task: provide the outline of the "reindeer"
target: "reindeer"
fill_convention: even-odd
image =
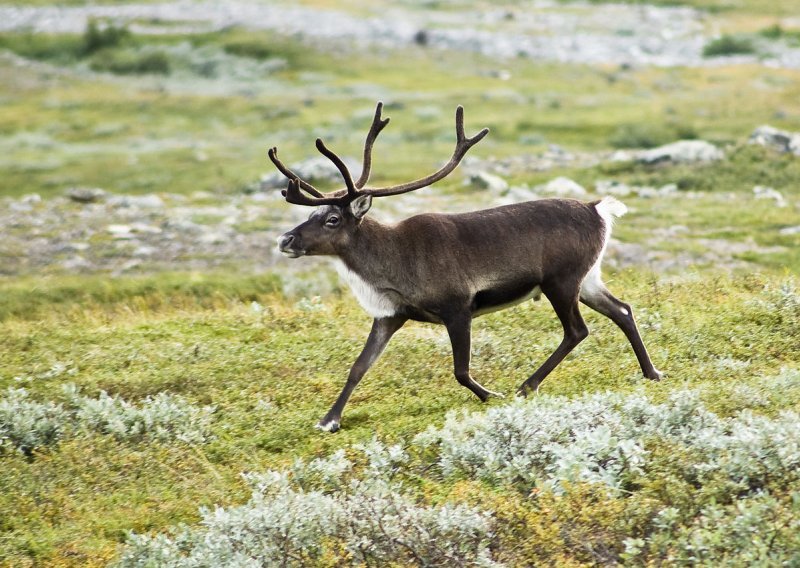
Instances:
[[[418,180],[382,188],[365,188],[370,176],[372,148],[377,137],[390,120],[381,118],[382,105],[379,101],[364,147],[362,172],[355,182],[343,161],[318,138],[315,147],[332,161],[344,179],[345,189],[324,194],[300,178],[278,159],[276,147],[269,150],[269,159],[290,180],[283,195],[288,203],[317,207],[306,221],[278,238],[278,249],[289,258],[314,255],[334,256],[341,279],[348,283],[359,303],[374,320],[364,348],[350,370],[346,384],[329,412],[317,423],[318,428],[335,433],[339,428],[344,407],[358,383],[384,350],[393,335],[409,320],[445,325],[451,343],[455,378],[484,402],[491,396],[502,396],[483,387],[470,375],[471,323],[475,317],[514,305],[531,298],[547,297],[563,327],[564,337],[554,352],[516,391],[520,397],[537,390],[542,381],[589,333],[579,310],[579,301],[611,319],[621,329],[631,344],[645,378],[658,381],[662,375],[653,365],[635,323],[631,307],[610,294],[601,278],[601,263],[615,218],[624,214],[627,208],[612,196],[588,203],[570,199],[542,199],[460,214],[419,214],[389,226],[367,216],[374,198],[400,194],[423,188],[443,179],[455,169],[466,153],[489,133],[485,128],[469,139],[464,134],[463,107],[456,109],[456,147],[450,160],[438,171]]]

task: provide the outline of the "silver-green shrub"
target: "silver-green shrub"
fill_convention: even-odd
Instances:
[[[99,433],[112,435],[121,440],[132,440],[149,439],[159,441],[169,441],[175,439],[190,443],[203,443],[209,435],[211,418],[214,411],[213,407],[198,407],[190,404],[182,397],[163,392],[151,397],[145,398],[139,405],[135,405],[120,398],[108,395],[104,390],[97,398],[82,396],[72,387],[66,387],[65,391],[74,414],[75,423],[83,429]]]
[[[667,402],[657,404],[640,395],[596,394],[573,400],[556,397],[540,396],[529,402],[518,402],[482,413],[450,415],[442,428],[432,428],[417,437],[417,443],[429,447],[435,446],[437,467],[446,475],[466,475],[503,483],[541,486],[559,491],[565,482],[602,483],[614,494],[646,473],[650,450],[655,444],[677,448],[701,457],[696,463],[687,464],[687,476],[699,478],[701,482],[717,480],[722,476],[743,491],[759,489],[769,479],[787,476],[794,479],[800,466],[800,437],[795,426],[800,418],[796,413],[787,412],[776,418],[761,417],[746,411],[726,420],[707,410],[696,391],[678,391]]]
[[[590,484],[608,491],[608,500],[619,503],[642,491],[651,491],[642,502],[653,508],[632,537],[621,518],[611,534],[624,535],[609,545],[608,557],[637,565],[660,559],[676,565],[773,565],[791,558],[800,561],[797,532],[800,522],[800,446],[799,415],[788,411],[774,417],[756,415],[749,408],[729,418],[709,411],[699,390],[682,390],[657,403],[642,394],[592,394],[575,399],[541,396],[476,413],[451,414],[444,425],[419,434],[410,448],[386,446],[376,439],[310,462],[299,461],[286,470],[245,476],[254,492],[243,506],[203,511],[200,526],[180,528],[171,535],[132,535],[120,561],[121,567],[270,566],[340,565],[497,566],[490,550],[497,524],[491,512],[449,503],[432,505],[405,484],[417,487],[420,471],[449,480],[475,478],[501,488],[517,488],[530,497],[532,486],[563,498],[578,485]],[[692,499],[672,501],[669,492],[658,493],[664,480],[692,494]],[[773,381],[788,388],[797,384],[797,375],[786,371]]]
[[[0,456],[4,451],[16,450],[29,454],[37,448],[57,443],[70,427],[70,414],[61,405],[50,402],[42,403],[30,400],[27,390],[10,388],[6,392],[5,397],[0,400]]]
[[[163,442],[178,440],[188,443],[202,443],[209,438],[213,407],[196,407],[181,397],[163,393],[144,399],[138,406],[103,392],[96,398],[82,396],[74,385],[68,385],[63,388],[67,401],[64,405],[50,401],[40,402],[31,399],[26,389],[8,389],[4,398],[0,398],[0,453],[13,449],[30,455],[36,449],[55,444],[65,437],[83,432],[111,435],[121,440],[151,440]]]
[[[384,465],[388,454],[399,458],[397,450],[382,448],[374,441],[369,450],[371,463],[360,476],[356,474],[341,450],[328,458],[304,464],[298,462],[288,471],[246,475],[252,490],[251,499],[242,506],[225,509],[203,510],[200,527],[182,527],[174,536],[131,535],[128,545],[119,562],[120,567],[168,566],[178,568],[221,566],[240,568],[260,566],[312,566],[334,558],[359,565],[494,566],[487,547],[491,534],[491,520],[488,514],[463,505],[424,506],[420,504],[398,483],[390,481],[381,472],[392,468],[378,467],[374,456],[382,456],[379,462]]]
[[[660,559],[660,564],[688,566],[793,566],[800,564],[800,493],[792,492],[787,498],[778,499],[767,493],[759,493],[728,505],[713,503],[702,508],[699,515],[690,523],[681,523],[677,510],[671,508],[663,510],[655,520],[654,531],[645,538],[630,538],[625,541],[625,551],[621,557],[632,565],[642,564],[645,555]]]

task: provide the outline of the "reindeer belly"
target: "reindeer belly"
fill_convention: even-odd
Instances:
[[[529,282],[524,283],[508,284],[503,284],[482,290],[475,294],[471,307],[474,316],[478,316],[507,308],[532,298],[536,301],[540,300],[541,292],[540,287]]]

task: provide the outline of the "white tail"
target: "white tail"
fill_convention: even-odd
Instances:
[[[595,206],[598,213],[603,219],[607,226],[612,225],[615,219],[626,214],[628,210],[626,205],[614,197],[610,196],[605,197]]]

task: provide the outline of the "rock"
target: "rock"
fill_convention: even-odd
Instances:
[[[659,195],[663,196],[672,195],[678,192],[678,185],[674,183],[672,183],[661,186],[658,190]]]
[[[580,197],[584,196],[588,193],[585,188],[576,182],[566,177],[558,177],[545,184],[534,187],[533,190],[537,193],[543,193],[558,196],[567,196]]]
[[[632,161],[636,159],[636,157],[632,151],[628,150],[616,150],[608,157],[609,161],[614,162],[628,162]]]
[[[204,244],[212,245],[217,244],[223,244],[231,240],[231,235],[227,233],[221,232],[207,232],[199,237],[199,241]]]
[[[748,143],[761,145],[778,151],[784,153],[790,153],[800,156],[800,133],[796,133],[787,131],[780,130],[768,125],[762,125],[755,129],[748,139]]]
[[[753,193],[756,199],[773,199],[778,207],[785,207],[787,204],[782,194],[773,188],[764,186],[755,186],[753,189]]]
[[[595,191],[601,195],[611,195],[619,197],[624,197],[630,195],[632,191],[631,187],[624,183],[613,180],[600,180],[595,183]]]
[[[800,234],[800,225],[796,226],[794,226],[786,227],[780,230],[779,234],[783,236],[788,236]]]
[[[115,224],[111,224],[106,227],[106,229],[115,239],[124,240],[133,239],[132,229],[129,225]]]
[[[331,161],[324,157],[315,157],[292,165],[288,168],[302,179],[312,184],[320,182],[339,182],[344,186],[340,172]],[[259,182],[260,190],[265,191],[285,188],[288,182],[287,178],[281,172],[275,171],[271,173],[262,175]],[[353,175],[354,179],[360,174],[361,164],[350,158],[342,158],[345,164]]]
[[[158,234],[162,233],[162,229],[158,227],[146,224],[146,223],[137,222],[130,225],[130,230],[131,232],[143,234]]]
[[[638,162],[646,164],[655,164],[664,162],[683,163],[713,162],[724,158],[724,152],[712,144],[708,142],[700,140],[682,140],[665,145],[660,147],[638,152],[635,158]]]
[[[75,187],[68,189],[66,193],[68,198],[72,201],[85,204],[98,202],[103,200],[107,197],[107,192],[100,188]]]
[[[146,245],[139,245],[132,253],[132,257],[148,257],[153,255],[159,250],[154,247]]]
[[[675,194],[678,190],[677,185],[673,183],[674,184],[668,184],[658,188],[645,186],[633,188],[639,197],[648,198],[666,197]]]
[[[116,207],[126,207],[135,208],[133,207],[159,209],[164,207],[164,202],[158,195],[152,194],[148,194],[138,196],[134,195],[116,196],[108,198],[107,202]]]
[[[61,264],[62,268],[68,271],[75,271],[80,272],[92,269],[92,264],[86,259],[83,256],[77,255],[65,260]]]
[[[501,193],[508,190],[509,185],[504,179],[496,175],[484,171],[480,171],[468,176],[464,183],[464,185],[477,189],[486,190],[493,193]]]

